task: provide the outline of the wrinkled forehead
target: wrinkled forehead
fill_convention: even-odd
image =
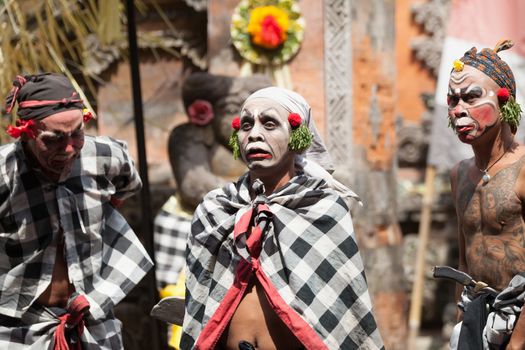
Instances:
[[[280,104],[276,101],[270,98],[262,97],[255,97],[247,100],[243,107],[241,111],[241,117],[247,114],[255,117],[265,113],[279,118],[283,120],[288,118],[289,112]]]
[[[310,107],[304,98],[296,92],[286,89],[278,87],[266,87],[255,92],[248,97],[245,104],[254,99],[264,98],[269,99],[276,103],[286,110],[289,113],[298,113],[308,125],[310,116]]]
[[[449,86],[451,89],[473,87],[480,87],[486,90],[492,90],[496,91],[500,88],[495,81],[487,75],[481,71],[469,65],[465,65],[462,71],[453,71],[450,76],[449,82]]]

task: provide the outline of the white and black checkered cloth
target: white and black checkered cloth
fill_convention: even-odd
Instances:
[[[50,285],[58,241],[63,236],[65,257],[68,267],[68,275],[77,292],[85,295],[89,302],[91,316],[96,320],[107,319],[113,308],[144,276],[152,266],[152,262],[141,243],[124,218],[109,202],[113,199],[122,200],[130,196],[140,189],[141,182],[124,143],[105,137],[86,137],[84,146],[78,159],[74,162],[69,177],[62,182],[52,183],[38,170],[29,166],[21,141],[0,147],[0,315],[20,320],[38,297]],[[0,340],[11,339],[11,343],[32,344],[41,333],[0,325]],[[16,349],[15,344],[8,345],[2,341],[0,349]]]
[[[340,196],[327,187],[323,180],[298,175],[281,189],[267,197],[261,194],[254,200],[249,199],[248,176],[244,175],[238,182],[209,193],[196,210],[188,243],[186,308],[181,345],[182,349],[199,349],[202,343],[215,343],[220,336],[220,331],[214,330],[216,323],[208,323],[215,313],[225,313],[219,306],[233,289],[236,269],[240,264],[257,260],[252,257],[244,261],[243,240],[234,239],[234,227],[245,213],[261,204],[265,204],[271,213],[269,222],[263,225],[262,249],[256,267],[258,281],[262,275],[271,283],[265,287],[265,295],[271,295],[275,290],[288,308],[285,324],[290,323],[290,319],[298,320],[295,325],[308,328],[315,339],[304,339],[304,332],[293,330],[298,339],[309,349],[329,349],[383,349],[383,344],[373,314],[362,262],[358,249],[348,208]],[[212,333],[214,340],[203,339]]]
[[[10,318],[0,315],[0,349],[5,350],[50,350],[54,349],[54,333],[60,323],[59,314],[54,309],[62,310],[58,308],[49,308],[34,304],[23,314],[21,319]],[[121,331],[122,322],[115,318],[111,311],[108,315],[100,319],[95,319],[91,316],[84,318],[84,327],[80,340],[83,350],[98,350],[123,349],[123,345]]]
[[[155,273],[156,273],[157,286],[161,289],[168,285],[173,285],[177,284],[180,274],[185,266],[185,260],[186,242],[190,232],[192,216],[181,209],[181,206],[176,196],[174,195],[167,200],[154,219],[154,242],[156,265]]]

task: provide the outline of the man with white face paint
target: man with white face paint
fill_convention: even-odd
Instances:
[[[516,94],[514,76],[507,64],[497,55],[499,51],[512,47],[512,41],[501,41],[494,50],[484,49],[479,52],[473,47],[459,60],[455,60],[449,83],[448,100],[450,124],[460,140],[472,146],[474,157],[459,162],[451,172],[452,195],[455,202],[459,228],[459,269],[468,273],[474,280],[483,282],[501,292],[495,301],[489,296],[472,288],[456,289],[459,302],[458,321],[464,320],[459,323],[451,340],[451,348],[467,349],[490,348],[525,349],[525,317],[518,317],[525,298],[525,225],[524,221],[525,205],[525,148],[513,139],[520,119],[521,108],[515,101]],[[490,304],[493,312],[487,316],[485,304]]]
[[[84,136],[84,125],[92,116],[87,110],[68,78],[60,74],[45,73],[17,77],[6,100],[8,114],[18,102],[17,125],[8,127],[7,131],[16,141],[0,147],[0,349],[122,349],[121,322],[114,317],[113,308],[141,279],[152,266],[152,262],[138,238],[124,218],[114,207],[141,189],[141,181],[124,143],[107,137]]]
[[[196,210],[188,243],[187,256],[188,271],[186,308],[181,345],[182,349],[382,349],[383,344],[372,313],[372,306],[346,200],[359,200],[353,192],[336,181],[323,167],[330,169],[331,161],[313,123],[310,107],[301,95],[285,89],[272,87],[259,90],[248,97],[241,110],[241,115],[231,123],[234,131],[230,140],[235,155],[242,158],[249,170],[236,182],[209,193]]]

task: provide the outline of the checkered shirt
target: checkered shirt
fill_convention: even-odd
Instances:
[[[190,232],[192,215],[182,211],[181,206],[176,196],[171,196],[159,211],[154,220],[154,243],[156,263],[156,274],[157,286],[161,289],[168,285],[173,285],[177,284],[180,274],[185,266],[185,258],[186,242]]]
[[[254,259],[243,260],[247,251],[234,238],[234,228],[245,213],[261,204],[271,212],[269,222],[262,226],[262,247],[254,275],[267,277],[265,293],[283,301],[288,314],[280,316],[287,325],[290,319],[300,320],[296,324],[306,324],[315,340],[305,339],[295,327],[291,329],[305,347],[319,349],[383,349],[383,344],[373,314],[363,266],[354,235],[352,223],[348,208],[341,197],[327,187],[323,180],[300,175],[295,177],[281,189],[267,197],[261,194],[254,200],[249,199],[248,176],[244,175],[238,182],[209,193],[196,210],[188,243],[187,260],[188,267],[186,308],[181,345],[183,349],[197,349],[205,336],[208,321],[215,319],[213,314],[226,312],[223,300],[235,286],[236,270],[238,266]],[[217,341],[221,334],[211,330]],[[320,345],[315,347],[308,345],[314,343]]]
[[[111,199],[123,200],[140,189],[141,181],[124,144],[111,138],[86,136],[79,158],[75,160],[68,178],[62,182],[52,183],[38,170],[29,166],[21,141],[0,147],[0,315],[20,318],[50,284],[54,265],[58,241],[63,235],[64,243],[64,255],[67,262],[69,278],[77,292],[84,294],[91,305],[90,312],[95,319],[102,319],[144,276],[152,266],[152,262],[141,243],[124,218],[110,203]]]

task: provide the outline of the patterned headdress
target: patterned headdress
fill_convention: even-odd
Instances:
[[[514,75],[507,63],[501,59],[497,53],[501,51],[509,49],[514,45],[512,41],[508,40],[503,40],[498,43],[494,49],[484,48],[478,53],[476,48],[474,47],[467,51],[460,60],[465,64],[473,67],[483,72],[498,84],[498,86],[507,88],[513,97],[516,98],[516,87]]]
[[[517,129],[521,116],[521,109],[519,105],[516,101],[516,85],[514,75],[508,64],[499,57],[498,52],[509,49],[515,44],[510,40],[500,40],[496,45],[494,49],[485,48],[478,52],[477,48],[473,47],[465,53],[463,57],[455,61],[453,71],[461,71],[464,64],[474,67],[488,76],[501,88],[498,92],[498,97],[501,107],[502,119],[510,125],[514,133]]]

